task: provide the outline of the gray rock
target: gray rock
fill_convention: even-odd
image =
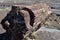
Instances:
[[[37,38],[36,36],[37,40],[60,40],[60,30],[52,29],[47,28],[43,27],[42,27],[36,32],[37,36]]]

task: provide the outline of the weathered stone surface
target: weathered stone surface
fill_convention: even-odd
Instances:
[[[36,34],[34,35],[38,35],[36,36],[36,40],[60,40],[60,30],[52,29],[47,28],[43,27],[42,27],[34,33]]]

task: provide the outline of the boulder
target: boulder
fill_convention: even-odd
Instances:
[[[60,40],[60,30],[55,29],[51,29],[43,27],[42,27],[33,34],[36,35],[35,38],[36,36],[36,40]]]

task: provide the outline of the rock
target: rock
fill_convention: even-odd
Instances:
[[[55,15],[57,14],[54,14],[50,15],[50,16],[46,21],[44,25],[43,23],[44,26],[49,28],[58,29],[60,30],[60,16]]]
[[[60,40],[60,30],[52,29],[47,28],[43,27],[42,27],[34,33],[36,34],[34,35],[38,35],[36,36],[36,40]]]

